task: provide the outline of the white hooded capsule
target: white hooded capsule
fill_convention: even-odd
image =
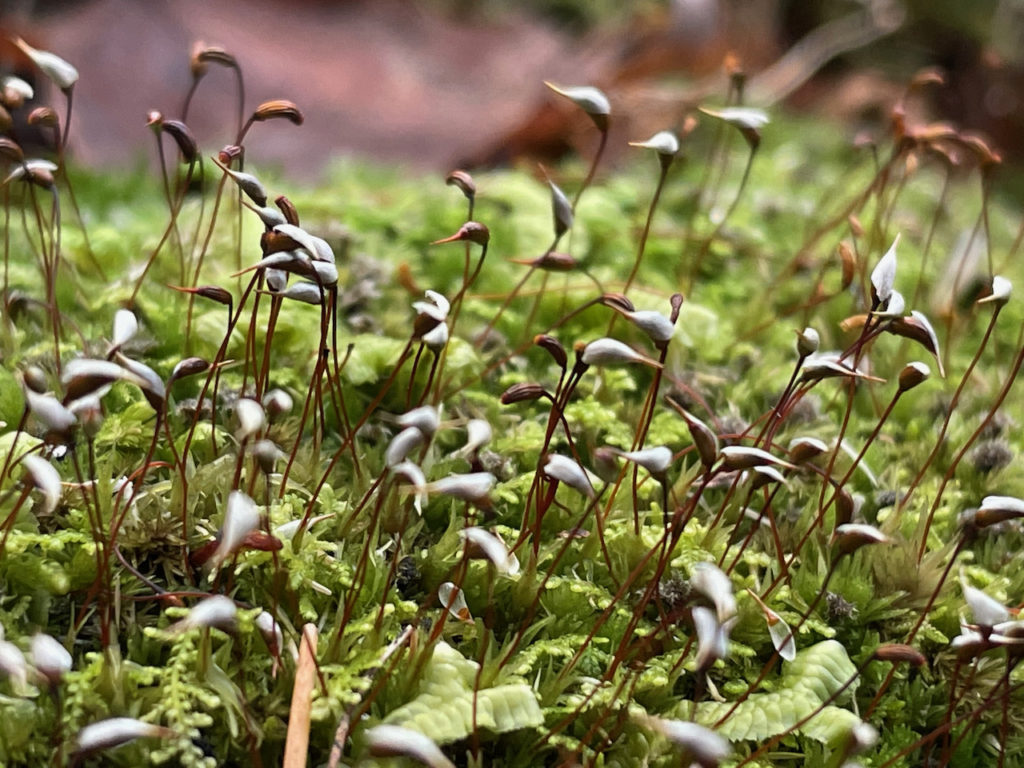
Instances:
[[[60,90],[65,91],[71,88],[79,78],[79,74],[76,68],[64,59],[51,52],[34,48],[18,37],[13,42],[24,54],[30,58],[33,62]]]
[[[430,300],[429,302],[417,301],[412,304],[413,309],[419,314],[423,314],[443,323],[446,319],[450,310],[450,303],[445,296],[437,292],[430,290],[425,290],[425,296]]]
[[[488,472],[478,472],[463,474],[453,474],[427,484],[428,493],[443,495],[469,502],[479,502],[486,498],[496,483],[496,477]]]
[[[216,628],[226,632],[234,631],[237,615],[237,606],[231,598],[223,595],[214,595],[199,602],[189,611],[188,615],[171,627],[172,631],[182,631],[194,628]]]
[[[265,428],[266,424],[265,412],[259,402],[249,398],[239,398],[234,405],[234,412],[238,424],[238,428],[235,433],[235,438],[241,443],[255,436]]]
[[[35,454],[26,454],[21,461],[22,465],[31,484],[39,490],[43,497],[44,503],[44,510],[48,513],[52,512],[58,505],[63,492],[63,488],[59,474],[50,462]]]
[[[513,576],[520,572],[520,564],[515,555],[510,552],[504,542],[497,536],[479,527],[468,527],[458,533],[468,546],[477,548],[492,564],[500,575]]]
[[[52,636],[38,632],[31,640],[30,648],[31,664],[53,685],[57,684],[65,673],[71,670],[73,661],[71,654]]]
[[[693,568],[690,580],[691,586],[714,604],[716,608],[718,622],[723,623],[736,614],[737,609],[731,580],[722,570],[712,563],[703,561],[697,563]]]
[[[619,341],[607,337],[598,339],[587,344],[583,350],[581,358],[583,363],[587,365],[602,366],[649,362],[648,358],[637,352],[627,345]]]
[[[391,471],[397,476],[401,476],[406,478],[412,486],[414,493],[414,507],[418,513],[422,513],[422,506],[426,502],[427,494],[427,487],[425,475],[420,467],[414,463],[408,460],[404,460],[391,467]]]
[[[896,248],[900,240],[900,234],[897,234],[892,244],[872,272],[870,280],[879,304],[885,305],[892,296],[897,266]]]
[[[1010,616],[1008,609],[1001,603],[980,590],[968,584],[962,572],[960,576],[962,590],[966,601],[971,611],[975,624],[984,627],[992,627],[1008,620]]]
[[[567,485],[588,498],[593,499],[596,495],[593,485],[585,469],[577,461],[558,454],[549,454],[543,468],[543,473],[547,477]]]
[[[89,753],[116,747],[139,738],[152,737],[165,739],[174,733],[169,729],[133,718],[123,717],[114,717],[85,726],[78,734],[76,741],[76,752],[81,753]]]
[[[437,430],[440,425],[440,415],[438,411],[435,407],[429,405],[425,405],[413,409],[397,417],[396,422],[404,428],[410,427],[414,427],[418,429],[426,436],[432,436]]]
[[[673,452],[667,446],[658,446],[636,451],[623,452],[616,451],[617,455],[644,468],[653,475],[660,476],[664,474],[672,464]]]
[[[486,420],[480,419],[472,419],[466,424],[467,438],[466,443],[460,451],[461,455],[473,455],[479,451],[479,449],[490,442],[493,436],[493,432],[490,424]]]
[[[72,412],[51,395],[37,393],[25,386],[24,392],[29,411],[47,431],[59,434],[67,434],[76,423],[76,418]]]
[[[424,764],[431,768],[454,768],[454,765],[443,753],[436,743],[427,736],[417,731],[402,726],[387,724],[382,724],[369,729],[366,733],[367,744],[371,755],[379,757],[407,757]]]
[[[236,553],[247,536],[259,527],[260,517],[255,502],[246,494],[240,491],[232,491],[228,497],[219,543],[209,562],[211,570],[216,570],[227,559]]]
[[[129,310],[123,309],[119,309],[115,314],[113,325],[112,347],[118,349],[135,337],[138,331],[138,321],[134,313]]]
[[[394,468],[402,462],[416,449],[424,444],[426,438],[423,432],[416,427],[410,426],[398,433],[390,442],[385,452],[385,463],[387,467]]]
[[[596,116],[606,116],[610,114],[611,106],[607,96],[597,88],[590,86],[574,86],[560,87],[545,80],[545,85],[553,91],[567,98],[589,115]]]
[[[1008,302],[1012,292],[1012,283],[1004,277],[996,275],[992,277],[991,292],[988,296],[979,299],[977,303],[995,303],[1001,306]]]
[[[664,343],[670,340],[674,334],[675,327],[669,318],[656,311],[651,310],[623,311],[623,315],[647,335],[653,341],[657,343]]]
[[[16,691],[23,691],[27,684],[28,666],[24,655],[18,647],[6,640],[0,640],[0,671],[12,680],[12,684]]]
[[[721,449],[721,453],[725,467],[731,470],[746,469],[758,466],[769,465],[781,466],[792,469],[793,465],[761,449],[744,446],[728,446]]]
[[[715,768],[733,752],[729,742],[719,734],[705,727],[693,722],[649,716],[644,715],[640,720],[643,725],[666,738],[675,745],[683,750],[682,765],[695,764],[701,768]]]
[[[630,146],[652,149],[660,155],[667,157],[673,157],[678,153],[680,146],[678,138],[675,134],[670,131],[660,131],[645,141],[635,142],[629,142]]]
[[[452,582],[444,582],[438,588],[438,598],[441,604],[448,612],[452,616],[461,621],[468,622],[472,622],[472,617],[467,604],[463,590]]]

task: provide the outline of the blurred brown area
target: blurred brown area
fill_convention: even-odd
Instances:
[[[939,63],[950,69],[950,82],[934,104],[942,115],[988,133],[1012,153],[1024,123],[1019,62],[999,50],[1014,50],[1014,40],[986,44],[984,27],[957,35],[955,10],[917,0],[821,0],[670,0],[642,5],[609,23],[577,34],[512,7],[497,13],[454,2],[283,0],[78,0],[5,0],[0,7],[0,39],[18,35],[67,59],[80,69],[70,144],[77,161],[95,166],[126,166],[151,150],[145,115],[152,108],[176,118],[190,83],[188,57],[196,40],[222,47],[236,56],[245,72],[247,110],[266,99],[289,98],[304,110],[307,122],[298,128],[280,121],[255,127],[247,140],[247,155],[255,165],[280,165],[292,176],[313,177],[337,154],[358,154],[442,171],[460,162],[494,164],[526,157],[551,159],[594,139],[588,122],[543,87],[544,79],[564,84],[594,84],[606,90],[615,106],[613,145],[679,124],[687,109],[704,99],[721,104],[726,82],[722,61],[733,52],[756,83],[788,49],[792,56],[773,73],[787,83],[776,90],[799,108],[824,111],[840,119],[883,121],[904,77],[921,63]],[[879,33],[860,58],[855,53],[836,65],[844,50],[816,58],[799,47],[839,16],[871,6],[900,12],[901,29]],[[214,150],[231,140],[237,106],[231,72],[213,66],[199,88],[188,123],[205,147]],[[995,26],[1009,0],[984,0],[980,18]],[[0,70],[32,71],[0,45]],[[1023,28],[1017,13],[1001,31]],[[41,98],[61,105],[60,95],[41,93]],[[825,33],[818,47],[836,47]]]

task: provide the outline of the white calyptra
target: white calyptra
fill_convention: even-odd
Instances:
[[[423,444],[425,440],[425,434],[417,427],[411,426],[398,433],[390,442],[385,452],[385,462],[386,466],[393,469],[406,460],[410,453]]]
[[[247,495],[240,491],[232,491],[228,497],[226,509],[219,543],[209,562],[211,570],[216,570],[228,558],[235,554],[241,546],[246,536],[257,529],[259,525],[260,517],[254,501]]]
[[[648,362],[648,358],[640,354],[624,343],[610,338],[604,337],[588,343],[583,350],[581,358],[583,363],[587,365],[601,366]]]
[[[820,337],[818,333],[814,328],[806,327],[801,331],[797,331],[797,352],[803,359],[817,352],[820,344]]]
[[[35,454],[27,454],[20,460],[31,482],[42,494],[44,502],[44,509],[48,513],[56,509],[62,495],[63,489],[60,477],[57,471],[50,462]]]
[[[781,658],[787,661],[792,661],[796,655],[796,646],[792,631],[788,624],[783,620],[781,616],[766,605],[753,589],[748,588],[747,591],[758,604],[764,614],[773,645]]]
[[[140,388],[150,404],[155,408],[157,403],[161,403],[165,400],[166,392],[163,381],[153,369],[143,364],[129,358],[119,352],[115,355],[117,362],[141,380]]]
[[[731,470],[748,469],[756,466],[777,465],[792,469],[793,465],[761,449],[744,446],[728,446],[721,449],[721,453],[725,467]]]
[[[413,427],[418,429],[426,436],[432,436],[437,430],[440,424],[440,415],[437,409],[430,405],[425,405],[413,409],[399,416],[395,421],[404,428]]]
[[[1012,283],[1007,279],[1001,276],[997,275],[992,277],[991,294],[977,301],[977,303],[987,303],[992,302],[1002,306],[1008,302],[1012,292]]]
[[[590,86],[572,86],[560,87],[546,80],[545,85],[553,91],[569,99],[589,115],[596,116],[606,116],[610,114],[611,106],[607,96],[597,88]]]
[[[463,590],[457,586],[452,582],[444,582],[438,588],[438,598],[442,606],[454,617],[461,621],[468,622],[472,622],[472,617],[467,604]]]
[[[732,754],[731,744],[719,734],[703,726],[692,722],[644,715],[639,718],[640,723],[663,736],[684,751],[682,765],[693,763],[702,768],[713,768]]]
[[[700,671],[706,671],[718,660],[723,659],[728,655],[729,633],[739,617],[734,617],[723,623],[719,623],[714,611],[702,606],[692,608],[691,614],[697,636],[696,668]]]
[[[573,226],[574,216],[572,205],[567,197],[557,184],[548,178],[548,182],[551,192],[551,201],[555,236],[560,237]]]
[[[444,347],[447,343],[449,339],[449,331],[446,322],[441,322],[431,330],[422,335],[421,340],[428,348],[436,352]]]
[[[639,310],[635,311],[622,311],[621,314],[629,320],[647,335],[653,342],[664,343],[670,340],[674,334],[675,327],[669,319],[659,312],[651,310]]]
[[[637,451],[624,452],[620,451],[614,451],[621,457],[642,467],[655,476],[662,476],[672,464],[673,452],[666,446],[658,446]]]
[[[31,664],[53,685],[57,684],[66,672],[70,671],[72,667],[72,655],[55,639],[48,634],[38,633],[31,640],[30,648]]]
[[[226,632],[234,630],[237,614],[237,606],[231,598],[223,595],[215,595],[199,602],[189,611],[188,615],[170,628],[173,631],[183,631],[194,628],[216,628]]]
[[[970,608],[975,624],[984,627],[992,627],[1006,621],[1010,618],[1009,612],[1004,605],[980,590],[968,584],[962,571],[960,577],[961,585],[965,600]]]
[[[424,295],[430,300],[429,302],[419,301],[413,302],[412,307],[417,313],[426,315],[440,322],[444,322],[447,318],[450,307],[450,302],[440,293],[427,289]]]
[[[306,281],[300,281],[281,290],[275,293],[281,297],[315,306],[319,306],[323,304],[324,292],[322,287],[314,283]]]
[[[150,737],[166,738],[174,734],[170,729],[129,717],[114,717],[85,726],[76,736],[76,753],[89,753],[116,747],[139,738]]]
[[[548,478],[565,484],[588,498],[593,499],[596,495],[593,485],[586,471],[581,465],[574,460],[558,454],[549,454],[543,468],[544,475]]]
[[[629,142],[630,146],[652,149],[662,156],[673,157],[678,153],[680,147],[678,138],[672,131],[660,131],[645,141],[635,142]]]
[[[234,437],[241,443],[255,436],[266,427],[265,412],[259,402],[249,398],[239,398],[234,405],[235,416],[239,425]]]
[[[248,173],[233,170],[221,163],[217,157],[212,157],[213,162],[226,173],[230,176],[239,189],[247,196],[258,206],[262,207],[266,205],[267,201],[267,194],[264,187],[257,177]]]
[[[428,492],[452,497],[464,501],[475,502],[484,500],[493,488],[496,482],[496,477],[488,472],[477,472],[464,474],[453,474],[430,483],[426,487]]]
[[[490,442],[493,436],[493,431],[489,422],[483,419],[472,419],[466,424],[467,436],[467,442],[459,452],[463,455],[472,455],[479,451],[479,449]]]
[[[747,107],[727,107],[719,109],[715,109],[700,107],[700,111],[708,115],[719,119],[738,128],[748,130],[758,130],[771,122],[768,114],[762,109]]]
[[[0,671],[11,679],[14,689],[19,692],[24,690],[27,684],[28,667],[24,655],[18,647],[6,640],[0,640]]]
[[[271,421],[278,416],[287,414],[293,409],[293,398],[285,391],[281,389],[273,389],[265,393],[262,404]]]
[[[67,433],[76,424],[76,418],[72,412],[51,395],[40,394],[25,386],[23,390],[29,410],[32,414],[47,431],[62,434]]]
[[[112,348],[119,349],[136,335],[138,330],[138,322],[136,316],[130,310],[120,309],[115,314],[113,325]]]
[[[737,609],[731,580],[722,570],[712,563],[703,561],[697,563],[692,570],[690,581],[692,587],[715,604],[718,622],[723,623],[735,615]]]
[[[10,182],[28,176],[30,179],[37,171],[45,171],[51,173],[55,172],[59,166],[50,161],[41,159],[31,159],[23,162],[8,174],[0,186],[5,186]]]
[[[507,576],[514,576],[520,572],[520,564],[517,557],[509,551],[504,542],[497,536],[479,527],[471,526],[459,532],[460,537],[469,545],[477,548],[495,567],[498,573]]]
[[[1007,520],[1011,517],[1024,517],[1024,500],[1015,497],[991,495],[983,498],[981,505],[977,512],[999,512],[1007,515]]]
[[[34,96],[34,91],[31,85],[21,78],[12,75],[0,76],[0,91],[10,90],[26,101],[31,100]]]
[[[886,305],[893,293],[897,265],[896,248],[900,240],[900,234],[897,234],[891,246],[876,266],[871,275],[871,283],[876,297],[879,304]]]
[[[273,227],[275,231],[292,239],[304,249],[312,259],[331,263],[335,263],[335,256],[328,243],[321,238],[313,236],[300,227],[287,223],[282,223]]]
[[[20,38],[16,38],[13,42],[24,54],[30,58],[33,62],[60,90],[65,91],[71,88],[78,80],[79,74],[76,68],[64,59],[51,52],[34,48]]]
[[[414,492],[414,507],[418,513],[422,513],[422,506],[427,497],[427,487],[425,475],[420,467],[414,463],[408,460],[404,460],[390,467],[392,472],[397,475],[403,476],[409,481],[413,488]]]
[[[279,624],[270,613],[266,611],[262,611],[254,620],[254,625],[263,637],[271,652],[276,654],[283,645],[283,634]]]
[[[367,730],[365,735],[370,753],[375,756],[382,757],[394,756],[411,758],[432,768],[454,768],[454,764],[446,757],[436,743],[427,736],[417,731],[401,726],[389,724],[381,724]]]

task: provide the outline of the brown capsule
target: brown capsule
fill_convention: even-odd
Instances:
[[[898,377],[898,387],[900,392],[905,392],[916,387],[927,379],[930,375],[930,371],[927,365],[919,362],[911,362],[903,368]]]
[[[301,244],[286,234],[273,230],[262,232],[261,239],[261,243],[262,253],[266,256],[276,253],[294,251],[301,248]]]
[[[909,88],[919,88],[931,85],[943,86],[946,82],[946,78],[944,73],[940,68],[932,66],[923,68],[917,71],[910,82]]]
[[[293,203],[285,195],[281,195],[275,198],[275,203],[282,213],[288,223],[294,226],[299,226],[300,224],[298,212]]]
[[[276,99],[261,103],[254,112],[251,119],[257,122],[283,118],[298,126],[303,124],[304,116],[300,109],[291,101],[280,99]]]
[[[510,259],[513,263],[526,265],[546,271],[557,272],[566,272],[575,269],[578,263],[571,255],[566,253],[553,251],[549,251],[532,260],[522,259]]]
[[[283,542],[278,538],[272,534],[261,531],[253,531],[245,535],[240,548],[262,551],[275,551],[280,550],[283,546]]]
[[[0,136],[0,157],[12,163],[21,163],[24,159],[24,155],[19,145],[11,139],[5,136]]]
[[[531,382],[520,382],[511,386],[503,392],[500,398],[500,402],[505,405],[521,402],[536,400],[548,394],[544,387],[537,383]]]
[[[2,105],[0,105],[0,132],[7,132],[13,127],[13,120],[8,110]]]
[[[855,510],[855,502],[853,497],[844,487],[837,490],[835,505],[835,526],[846,525],[852,521]]]
[[[25,385],[32,391],[38,394],[42,394],[46,392],[48,388],[45,374],[42,369],[35,365],[31,365],[24,369],[22,376]]]
[[[25,97],[23,93],[17,88],[6,86],[0,94],[0,108],[6,108],[5,111],[11,109],[15,110],[19,109],[24,105]]]
[[[233,302],[232,295],[227,290],[217,286],[209,285],[205,285],[194,288],[177,286],[168,286],[173,289],[181,292],[194,294],[201,297],[209,299],[226,306],[232,306]]]
[[[605,293],[599,300],[603,305],[621,312],[631,312],[635,311],[635,307],[631,301],[624,295],[619,293]]]
[[[927,659],[921,652],[909,645],[898,643],[889,643],[878,646],[873,653],[873,657],[878,660],[896,663],[907,663],[917,667],[924,667],[927,663]]]
[[[204,372],[209,368],[209,362],[199,357],[189,357],[180,361],[173,369],[170,377],[170,381],[174,381]]]
[[[51,128],[59,126],[59,120],[55,111],[51,107],[43,106],[34,109],[30,112],[26,120],[29,125],[46,127]]]
[[[855,277],[856,263],[856,259],[853,251],[849,244],[842,240],[839,245],[838,250],[842,271],[842,276],[841,289],[845,290],[850,287]]]
[[[197,42],[190,61],[190,66],[193,76],[198,78],[205,74],[207,63],[215,63],[226,67],[238,69],[238,65],[236,59],[224,49],[219,47],[206,47]]]
[[[190,129],[181,121],[177,120],[164,120],[162,123],[162,130],[166,133],[170,135],[175,142],[185,161],[190,164],[196,161],[199,152],[196,140]]]
[[[448,237],[430,243],[434,245],[458,241],[468,241],[485,247],[489,241],[489,230],[484,224],[473,221],[468,221],[462,225],[456,233]]]
[[[469,173],[463,170],[457,169],[449,173],[444,180],[446,184],[458,187],[467,199],[473,200],[477,190],[475,183]]]
[[[537,334],[533,340],[533,344],[548,352],[560,368],[565,369],[568,361],[567,354],[562,344],[555,337],[545,334]]]
[[[240,158],[243,154],[243,148],[237,145],[227,145],[218,152],[218,160],[225,166],[230,167],[235,159]]]
[[[669,319],[673,326],[677,322],[681,308],[685,300],[684,294],[676,293],[670,297],[670,302],[671,310]]]

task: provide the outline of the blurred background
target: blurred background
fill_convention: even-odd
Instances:
[[[926,66],[940,67],[948,81],[916,105],[926,119],[947,119],[979,132],[1011,159],[1020,159],[1024,109],[1024,0],[639,0],[528,0],[515,4],[494,0],[146,0],[2,0],[0,7],[0,72],[15,72],[35,83],[38,102],[63,106],[10,41],[15,35],[65,58],[80,70],[70,144],[76,161],[93,166],[131,166],[152,150],[145,114],[152,109],[177,118],[190,83],[189,56],[196,41],[224,48],[238,59],[245,75],[247,109],[268,98],[291,99],[303,109],[307,122],[299,129],[282,122],[253,132],[246,153],[257,165],[278,165],[291,176],[314,178],[334,155],[352,154],[444,172],[454,166],[512,163],[524,158],[553,161],[570,149],[577,135],[593,139],[575,113],[543,87],[543,81],[601,86],[612,99],[617,138],[641,139],[660,129],[679,125],[695,104],[722,104],[730,72],[745,81],[745,100],[753,106],[785,106],[836,121],[853,136],[859,128],[886,124],[893,103],[915,72]],[[205,146],[216,148],[230,141],[236,106],[231,71],[212,66],[198,90],[187,122]],[[21,122],[32,104],[12,116]],[[22,125],[19,138],[33,139]]]

